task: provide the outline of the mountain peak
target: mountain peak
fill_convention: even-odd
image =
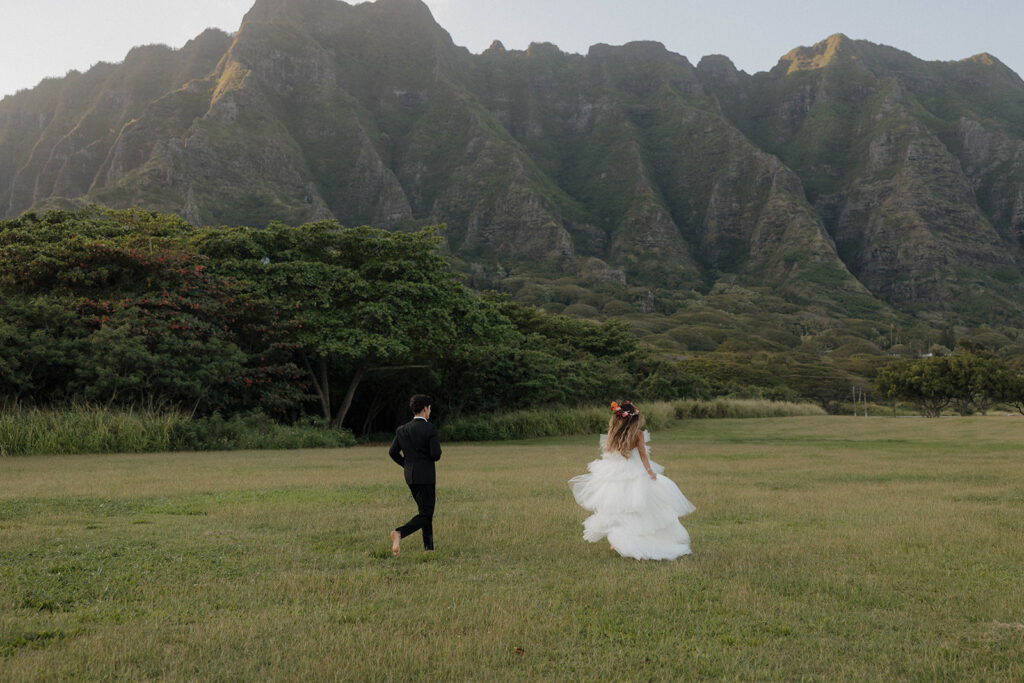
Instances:
[[[1009,83],[1015,88],[1024,88],[1024,80],[1013,70],[992,54],[987,52],[983,52],[958,61],[959,64],[970,68],[978,73],[985,73],[997,79],[1004,79],[1004,83]]]
[[[968,63],[975,64],[986,67],[994,67],[999,70],[1008,72],[1017,75],[997,57],[987,52],[983,52],[961,60],[960,63]]]
[[[435,22],[432,12],[426,4],[421,0],[377,0],[372,3],[361,3],[364,4],[371,4],[378,9],[394,13],[401,14],[431,23]],[[334,3],[338,0],[330,0]]]
[[[725,55],[713,54],[702,57],[698,63],[697,70],[708,73],[712,73],[722,77],[734,78],[738,71],[733,61]]]
[[[986,65],[994,65],[1001,64],[1000,61],[988,52],[983,52],[972,56],[962,61],[969,61],[979,63]]]
[[[795,48],[781,58],[779,62],[779,67],[785,67],[787,74],[799,71],[821,69],[843,57],[851,56],[856,42],[841,33],[836,33],[810,47],[803,46]]]
[[[428,6],[421,0],[378,0],[367,2],[349,4],[340,0],[255,0],[255,3],[243,18],[243,24],[249,21],[273,21],[282,17],[302,16],[311,12],[341,12],[353,9],[368,9],[404,15],[433,24],[434,18]]]
[[[242,22],[243,25],[251,21],[260,22],[271,21],[281,16],[293,4],[291,0],[255,0],[254,4],[243,17]]]
[[[633,41],[620,45],[613,46],[600,43],[591,46],[587,56],[599,58],[611,56],[645,60],[669,58],[686,58],[669,51],[660,41]]]
[[[549,42],[531,42],[526,51],[527,56],[534,57],[559,57],[565,55],[558,46]]]

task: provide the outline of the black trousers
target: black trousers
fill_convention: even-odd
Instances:
[[[418,530],[422,530],[424,550],[434,550],[432,520],[435,504],[435,484],[409,484],[410,490],[418,508],[418,513],[405,524],[396,529],[403,538]]]

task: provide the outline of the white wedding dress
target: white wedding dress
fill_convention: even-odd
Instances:
[[[573,477],[569,483],[576,501],[585,509],[593,513],[583,523],[585,541],[596,542],[606,537],[610,544],[620,555],[638,559],[674,559],[691,552],[689,535],[678,518],[696,510],[672,480],[663,475],[664,468],[648,458],[651,468],[658,475],[653,481],[644,468],[637,448],[626,458],[617,452],[604,450],[607,435],[601,435],[602,457],[587,464],[589,473]],[[644,431],[645,445],[649,440],[649,433]]]

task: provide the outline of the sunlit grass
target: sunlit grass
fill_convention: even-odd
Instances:
[[[1024,675],[1024,593],[1018,589],[1024,558],[1024,453],[1021,418],[913,419],[807,417],[757,420],[693,420],[654,433],[651,452],[699,509],[683,520],[693,538],[694,555],[672,562],[637,562],[581,540],[582,512],[565,483],[596,456],[596,435],[525,442],[446,444],[440,467],[435,553],[423,553],[413,535],[397,560],[390,555],[387,532],[413,514],[412,500],[384,448],[12,458],[0,459],[0,679],[469,680],[917,679],[1020,680]]]

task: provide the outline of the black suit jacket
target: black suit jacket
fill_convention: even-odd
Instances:
[[[403,466],[406,482],[410,485],[436,484],[435,467],[434,463],[440,459],[441,451],[437,427],[425,419],[414,419],[397,429],[395,438],[389,450],[390,457],[398,464]]]

